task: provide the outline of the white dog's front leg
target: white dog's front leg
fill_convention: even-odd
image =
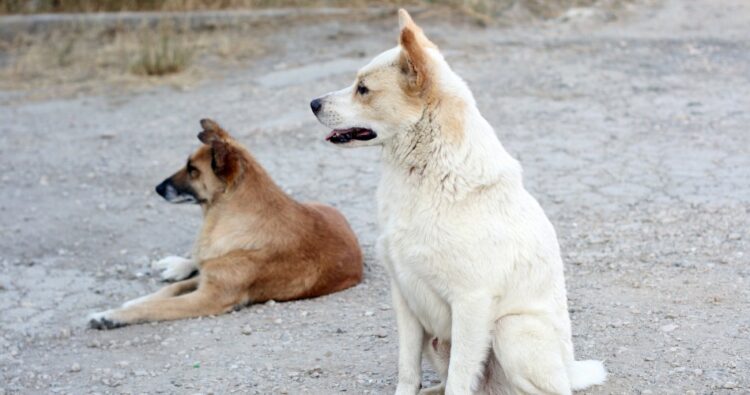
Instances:
[[[418,393],[421,385],[421,359],[424,330],[417,318],[406,303],[398,287],[392,279],[391,284],[391,290],[393,302],[393,306],[396,313],[399,343],[398,376],[398,383],[396,391],[396,395],[413,395]]]
[[[474,294],[474,295],[465,296],[451,304],[452,313],[451,332],[451,345],[449,366],[446,387],[446,395],[460,395],[473,393],[480,376],[491,345],[491,336],[492,322],[490,309],[492,301],[491,296]]]

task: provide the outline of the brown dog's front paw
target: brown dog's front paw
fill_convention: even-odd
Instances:
[[[111,311],[106,311],[104,312],[90,314],[88,318],[89,319],[88,323],[90,328],[94,329],[103,330],[113,329],[121,327],[127,325],[111,317]]]

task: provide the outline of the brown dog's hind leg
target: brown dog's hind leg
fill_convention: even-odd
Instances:
[[[125,308],[130,307],[143,302],[172,297],[181,295],[196,290],[199,284],[199,277],[195,277],[190,279],[177,282],[166,286],[155,292],[145,296],[134,299],[124,303],[121,307]]]
[[[236,303],[235,299],[224,297],[208,287],[199,287],[196,291],[174,297],[151,299],[122,308],[110,310],[92,315],[89,323],[92,328],[99,329],[111,329],[131,324],[155,321],[162,321],[221,314],[230,311]]]
[[[253,282],[256,271],[256,265],[247,252],[229,253],[222,257],[202,262],[200,274],[197,278],[187,280],[170,285],[140,301],[115,309],[89,315],[89,325],[96,329],[110,329],[131,324],[155,321],[162,321],[221,314],[232,310],[234,307],[248,302],[248,288]],[[188,291],[197,285],[197,289],[189,293]]]

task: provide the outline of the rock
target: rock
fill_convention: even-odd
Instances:
[[[248,325],[242,327],[241,332],[243,335],[251,335],[252,333],[252,328]]]
[[[81,367],[80,364],[76,363],[75,363],[71,365],[69,369],[70,372],[79,372],[81,371]]]
[[[727,389],[733,389],[737,388],[737,384],[733,382],[727,382],[723,384],[722,388]]]

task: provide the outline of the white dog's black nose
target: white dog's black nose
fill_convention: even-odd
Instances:
[[[322,107],[322,101],[319,99],[315,99],[311,101],[310,106],[314,114],[317,114],[320,110]]]

